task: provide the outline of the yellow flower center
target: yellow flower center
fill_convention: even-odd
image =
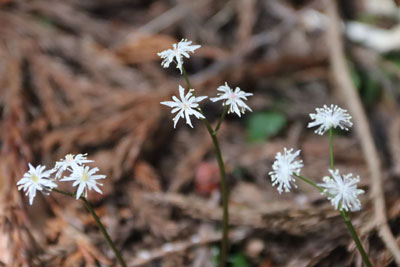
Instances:
[[[33,174],[32,173],[30,177],[33,182],[37,183],[39,181],[39,177],[37,175]]]
[[[87,170],[84,170],[82,175],[81,180],[85,182],[88,181],[89,177]]]

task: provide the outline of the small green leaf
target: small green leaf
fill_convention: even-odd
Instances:
[[[277,112],[257,112],[250,115],[247,123],[249,139],[252,142],[257,142],[264,141],[273,136],[279,133],[282,128],[286,125],[286,120],[285,116],[281,113]]]
[[[229,259],[230,263],[231,261],[232,267],[248,267],[250,266],[246,257],[243,253],[239,252],[230,257]]]

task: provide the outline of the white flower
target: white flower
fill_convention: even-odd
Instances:
[[[243,100],[247,100],[247,96],[251,96],[254,94],[250,93],[247,93],[243,91],[241,91],[239,87],[236,87],[235,91],[234,91],[229,87],[227,83],[224,84],[226,85],[219,86],[217,90],[223,92],[221,93],[217,93],[218,97],[213,98],[209,99],[214,102],[222,100],[227,100],[223,102],[224,107],[226,105],[230,105],[230,109],[229,109],[228,113],[235,113],[240,117],[241,117],[241,113],[245,114],[245,109],[252,111],[250,107],[245,104]]]
[[[194,115],[197,119],[202,118],[202,119],[206,118],[199,112],[199,102],[208,97],[204,96],[197,97],[192,94],[193,89],[190,89],[186,96],[184,94],[184,88],[179,85],[179,92],[181,100],[179,100],[175,95],[171,98],[175,101],[165,101],[160,104],[166,105],[174,109],[172,109],[171,113],[177,113],[173,120],[175,129],[177,123],[180,118],[186,118],[186,123],[193,128],[193,126],[190,119],[190,115]]]
[[[324,189],[324,193],[328,198],[331,202],[335,209],[343,209],[346,211],[357,211],[361,209],[361,203],[359,199],[358,200],[358,195],[363,194],[365,190],[357,189],[357,184],[360,180],[359,176],[353,178],[351,173],[346,175],[340,176],[339,170],[333,171],[334,170],[329,170],[331,177],[327,176],[323,178],[324,183],[317,184]]]
[[[287,150],[285,147],[283,156],[280,152],[277,153],[275,162],[272,167],[274,171],[268,172],[271,177],[272,184],[274,187],[277,183],[278,185],[277,191],[281,194],[284,189],[286,192],[290,192],[291,186],[291,182],[293,182],[294,187],[298,187],[294,183],[295,181],[294,174],[299,175],[302,167],[303,167],[302,160],[294,161],[294,160],[300,153],[300,149],[294,153],[292,153],[293,149]]]
[[[74,181],[73,186],[78,186],[76,194],[76,199],[79,199],[83,192],[85,197],[87,197],[87,189],[91,190],[92,188],[98,193],[102,194],[102,191],[98,187],[98,185],[102,186],[102,184],[95,180],[101,179],[105,179],[107,177],[104,175],[94,175],[100,169],[96,168],[89,169],[89,166],[72,165],[72,171],[71,175],[60,180],[61,181]]]
[[[190,56],[187,52],[192,52],[192,53],[197,49],[201,47],[200,45],[191,45],[192,42],[187,40],[188,39],[183,39],[177,44],[173,44],[173,49],[164,50],[156,55],[160,56],[163,60],[164,59],[161,64],[164,68],[168,68],[170,64],[170,63],[174,61],[177,65],[177,68],[180,69],[181,75],[182,73],[183,55],[187,58],[191,57]]]
[[[79,154],[75,155],[71,154],[67,154],[65,157],[65,159],[60,159],[60,161],[56,162],[54,169],[56,172],[57,170],[56,177],[56,178],[60,178],[63,172],[69,168],[67,167],[71,167],[75,165],[81,165],[87,163],[93,162],[93,160],[88,160],[87,157],[87,153],[85,154]]]
[[[29,202],[31,206],[32,204],[37,190],[42,191],[51,191],[51,189],[58,186],[48,177],[55,171],[51,170],[44,171],[46,166],[38,165],[35,169],[29,162],[29,171],[25,173],[23,177],[17,182],[18,190],[23,189],[29,197]]]
[[[319,128],[314,132],[320,135],[322,135],[331,128],[335,128],[339,126],[343,130],[348,130],[353,124],[350,120],[352,117],[348,114],[347,110],[341,108],[336,105],[331,105],[330,109],[325,104],[323,108],[316,108],[316,113],[310,114],[310,118],[315,121],[309,123],[308,128],[320,125]]]

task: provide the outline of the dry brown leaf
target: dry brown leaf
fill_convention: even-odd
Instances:
[[[135,181],[136,181],[143,186],[145,190],[148,190],[154,192],[160,192],[161,190],[160,179],[155,169],[148,163],[144,161],[139,161],[135,164],[134,169],[134,177]]]
[[[157,53],[172,47],[172,44],[177,42],[177,40],[167,35],[143,35],[128,41],[128,42],[120,45],[115,51],[116,55],[120,58],[120,60],[126,64],[133,64],[144,63],[158,59],[159,59]]]

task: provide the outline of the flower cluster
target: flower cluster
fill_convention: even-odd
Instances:
[[[87,159],[87,154],[76,154],[78,155],[69,154],[55,163],[55,167],[49,170],[45,170],[46,166],[39,165],[35,168],[29,162],[29,171],[25,173],[23,177],[17,182],[18,190],[23,190],[29,197],[29,202],[31,206],[36,195],[36,191],[40,191],[47,194],[57,187],[56,181],[73,181],[73,187],[78,186],[75,195],[78,200],[82,195],[87,196],[87,191],[93,189],[100,194],[103,192],[97,187],[103,185],[96,180],[107,178],[106,176],[97,174],[95,173],[100,169],[96,168],[89,169],[91,167],[83,165],[94,161]],[[66,171],[67,175],[60,179]],[[55,173],[54,177],[50,176]]]
[[[340,175],[339,170],[329,170],[330,176],[323,177],[323,182],[316,185],[331,202],[333,206],[337,209],[348,211],[356,211],[361,209],[361,203],[357,196],[364,193],[364,191],[356,187],[360,179],[357,175],[354,179],[352,174]],[[295,161],[295,158],[300,155],[300,150],[294,153],[292,149],[288,150],[284,147],[284,153],[277,152],[275,163],[272,165],[273,170],[269,173],[273,186],[278,185],[277,189],[279,193],[286,192],[290,192],[291,186],[291,182],[296,188],[295,181],[295,177],[298,176],[303,165],[301,160]],[[314,132],[321,135],[330,129],[338,126],[343,130],[347,130],[352,126],[351,117],[346,111],[333,104],[329,109],[326,105],[322,108],[316,108],[317,114],[310,114],[311,119],[316,120],[309,123],[308,127],[318,126],[320,127]],[[299,178],[305,179],[303,176]]]
[[[193,126],[190,119],[190,115],[194,115],[198,119],[205,119],[199,106],[200,102],[209,97],[205,96],[201,96],[197,97],[193,95],[194,89],[189,89],[188,93],[185,96],[185,89],[179,84],[179,91],[180,99],[175,96],[172,97],[173,101],[164,101],[160,103],[162,104],[171,107],[172,109],[171,113],[177,113],[173,119],[175,128],[180,118],[185,118],[188,125],[193,128]],[[218,88],[219,91],[221,87],[226,92],[215,98],[211,98],[211,101],[215,102],[221,100],[226,100],[222,105],[229,105],[228,113],[235,112],[240,118],[241,114],[245,114],[245,109],[252,111],[242,100],[247,100],[246,96],[250,96],[253,94],[242,91],[237,86],[234,92],[226,83],[225,85]]]
[[[87,163],[93,162],[92,160],[88,160],[87,158],[87,154],[79,154],[75,155],[71,154],[67,154],[64,159],[60,159],[60,161],[56,162],[54,169],[54,170],[58,172],[56,174],[56,178],[60,178],[63,172],[69,169],[70,168],[76,167],[84,164]]]
[[[177,113],[173,119],[175,129],[180,118],[185,118],[188,125],[193,128],[192,123],[190,119],[190,115],[194,115],[198,119],[205,119],[204,115],[199,107],[199,103],[203,100],[207,98],[207,96],[202,96],[196,97],[194,94],[194,89],[189,88],[188,94],[184,93],[185,89],[179,84],[179,91],[180,99],[175,96],[172,97],[173,101],[165,101],[160,104],[166,105],[172,108],[171,113]],[[254,94],[244,92],[237,86],[234,91],[226,82],[225,85],[220,86],[216,89],[221,92],[215,97],[210,99],[212,102],[223,101],[222,106],[229,106],[228,113],[235,113],[240,117],[247,110],[252,111],[250,107],[244,102],[248,96],[252,96]],[[186,39],[182,39],[179,43],[173,45],[173,50],[171,49],[166,50],[159,53],[158,54],[163,60],[161,64],[164,68],[168,68],[171,62],[175,62],[182,75],[183,71],[183,57],[190,58],[188,52],[193,52],[202,46],[198,45],[191,45],[192,42]]]
[[[349,130],[353,123],[350,121],[351,117],[346,110],[334,105],[329,106],[324,105],[323,108],[316,108],[316,112],[309,115],[312,121],[308,124],[308,128],[317,126],[315,133],[321,135],[329,131],[330,145],[331,167],[329,170],[330,176],[324,177],[322,183],[317,184],[299,174],[304,165],[302,160],[295,160],[300,154],[300,150],[288,149],[285,147],[283,153],[278,152],[269,175],[271,176],[272,186],[276,186],[279,193],[286,192],[290,192],[292,186],[297,188],[296,182],[296,178],[300,179],[316,188],[330,200],[335,209],[341,210],[342,216],[347,220],[346,216],[348,211],[357,211],[361,209],[361,203],[357,196],[365,192],[356,186],[360,180],[358,176],[354,178],[352,174],[340,175],[339,170],[333,170],[333,134],[331,129],[339,127],[342,130]],[[168,68],[171,63],[175,62],[177,67],[184,76],[189,88],[187,94],[185,94],[185,89],[179,84],[179,94],[180,98],[173,96],[171,101],[164,101],[160,103],[172,108],[171,113],[176,114],[173,120],[175,129],[180,118],[185,119],[187,124],[193,128],[192,122],[189,116],[193,115],[198,119],[203,119],[213,140],[214,145],[216,149],[219,162],[223,161],[219,151],[219,146],[216,138],[216,134],[222,122],[225,117],[226,113],[235,113],[240,117],[247,110],[251,112],[252,110],[245,102],[249,96],[254,95],[243,91],[237,86],[234,90],[226,83],[217,88],[217,96],[209,99],[213,102],[222,101],[222,105],[225,106],[224,112],[219,120],[217,125],[214,130],[206,118],[200,106],[200,102],[209,97],[206,96],[196,96],[183,65],[183,57],[189,58],[189,52],[193,52],[201,46],[199,45],[191,45],[192,42],[186,39],[182,39],[179,43],[173,45],[173,49],[169,49],[157,54],[163,59],[161,64],[164,68]],[[224,212],[224,226],[221,255],[221,265],[225,264],[223,255],[226,255],[226,251],[228,236],[228,230],[225,226],[229,224],[228,219],[228,202],[225,197],[223,202]],[[222,195],[227,195],[225,182],[225,178],[223,164],[219,164],[221,169],[221,188]],[[358,245],[357,238],[354,238],[362,255],[366,256],[363,248]],[[352,227],[348,227],[353,237],[357,235]],[[164,249],[169,251],[172,249],[167,244]],[[365,262],[367,266],[372,266],[367,259]],[[145,252],[142,258],[149,257]]]
[[[339,171],[328,170],[333,178],[326,177],[323,179],[324,183],[318,185],[331,201],[335,208],[354,211],[360,209],[361,204],[357,197],[365,191],[356,188],[360,178],[352,178],[351,174],[340,176]],[[296,160],[300,153],[300,150],[293,152],[295,150],[284,148],[283,155],[280,151],[277,155],[272,167],[273,170],[269,172],[273,186],[277,185],[277,189],[279,193],[286,192],[290,192],[292,186],[297,187],[295,183],[295,178],[300,175],[300,171],[303,166],[302,160]],[[165,101],[160,103],[172,108],[171,113],[177,113],[173,119],[175,129],[180,118],[184,118],[189,126],[193,128],[190,116],[193,115],[198,119],[206,119],[199,105],[208,96],[194,96],[194,89],[189,88],[187,94],[185,94],[185,89],[179,84],[179,97],[173,96],[171,101]],[[323,108],[316,108],[316,113],[311,113],[309,117],[313,120],[308,124],[308,128],[318,126],[314,133],[322,135],[332,128],[339,128],[343,130],[347,130],[352,126],[351,117],[346,110],[334,105],[328,106],[324,104]],[[222,101],[222,105],[228,107],[228,113],[236,113],[239,117],[247,111],[253,111],[245,102],[248,96],[254,95],[243,91],[237,86],[234,90],[226,83],[217,88],[218,93],[217,96],[209,99],[213,102]],[[175,62],[182,75],[183,72],[183,57],[190,58],[188,51],[193,53],[201,45],[191,45],[193,42],[183,39],[178,43],[173,45],[173,49],[169,49],[157,54],[164,60],[161,63],[164,68],[168,68],[171,63]]]

